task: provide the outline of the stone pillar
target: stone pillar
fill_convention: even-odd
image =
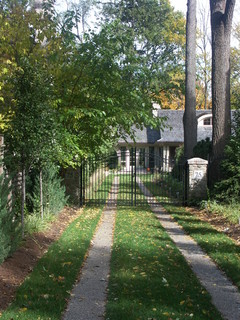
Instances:
[[[187,199],[188,201],[206,199],[207,197],[207,173],[208,161],[200,158],[192,158],[187,161],[188,175]]]
[[[3,151],[4,147],[4,136],[2,135],[0,135],[0,175],[3,174],[3,153],[4,149]]]

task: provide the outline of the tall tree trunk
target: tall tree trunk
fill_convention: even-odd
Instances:
[[[193,155],[193,149],[197,142],[197,130],[196,107],[196,0],[188,0],[187,18],[186,33],[186,80],[185,109],[183,123],[184,121],[184,156],[186,160],[191,158]]]
[[[44,215],[43,208],[43,194],[42,179],[42,169],[40,169],[39,178],[40,195],[40,207],[41,219],[43,220]]]
[[[213,122],[213,129],[212,142],[213,146],[212,151],[212,160],[214,164],[212,167],[211,180],[216,181],[220,179],[220,163],[223,156],[223,152],[231,132],[231,119],[230,96],[230,42],[233,13],[235,4],[235,0],[210,0],[211,19],[212,39],[212,100]]]

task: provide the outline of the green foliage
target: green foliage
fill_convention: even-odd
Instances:
[[[81,157],[90,153],[107,151],[123,133],[131,134],[133,124],[141,127],[145,125],[153,126],[162,125],[162,121],[158,121],[152,117],[152,101],[156,86],[162,88],[171,82],[171,74],[176,74],[184,40],[184,18],[178,13],[174,12],[166,0],[159,5],[158,1],[152,0],[151,5],[145,1],[139,2],[139,10],[128,10],[128,3],[120,17],[117,9],[107,23],[102,24],[99,33],[81,34],[80,38],[74,32],[94,1],[83,1],[60,17],[54,9],[52,0],[44,2],[44,12],[39,14],[30,8],[28,2],[3,1],[2,8],[0,35],[3,55],[0,55],[0,64],[3,70],[0,74],[0,87],[2,87],[4,111],[0,119],[8,123],[6,144],[15,164],[24,161],[26,166],[40,165],[47,158],[54,156],[61,164],[75,166]],[[132,27],[132,20],[137,21]]]
[[[41,259],[30,275],[18,289],[15,300],[1,316],[1,320],[11,319],[28,320],[41,318],[41,320],[59,320],[66,307],[66,304],[69,299],[72,288],[78,276],[79,271],[86,256],[92,238],[97,225],[100,219],[102,208],[94,208],[85,208],[83,214],[77,219],[65,230],[60,239],[52,244],[45,255]]]
[[[178,163],[182,163],[184,159],[184,147],[183,145],[178,147],[177,146],[175,153],[175,162]]]
[[[24,167],[28,170],[37,163],[44,163],[47,159],[52,158],[57,144],[58,139],[57,134],[56,114],[53,109],[49,106],[50,86],[50,80],[45,72],[38,63],[32,65],[28,59],[22,58],[19,62],[19,68],[14,74],[12,78],[15,102],[16,101],[15,105],[12,109],[13,114],[9,118],[9,126],[5,132],[5,139],[6,149],[5,160],[8,167],[14,167],[14,170],[17,170],[17,166]]]
[[[185,163],[184,158],[184,147],[183,145],[177,148],[176,149],[174,163],[174,165],[171,173],[174,178],[180,180],[183,172],[183,167]]]
[[[0,176],[0,264],[16,246],[18,242],[19,238],[18,221],[16,218],[9,202],[9,197],[11,193],[11,190],[9,186],[9,179],[4,179],[3,175]]]
[[[212,146],[212,142],[211,144],[210,138],[206,138],[205,140],[202,140],[199,142],[197,144],[193,149],[194,157],[198,157],[207,160],[209,159],[209,156],[211,152]]]
[[[239,224],[240,213],[240,206],[239,202],[232,201],[231,203],[224,203],[220,202],[215,199],[211,200],[210,199],[207,201],[203,201],[201,204],[201,209],[205,209],[209,212],[223,216],[226,219],[230,222],[235,224]]]
[[[59,211],[63,208],[67,201],[67,197],[65,195],[65,187],[61,184],[61,180],[59,176],[59,171],[57,167],[53,165],[49,165],[43,169],[43,175],[42,173],[43,181],[43,205],[44,215],[55,214],[59,213]],[[33,206],[33,212],[38,215],[40,215],[40,186],[39,175],[35,179],[32,198]]]
[[[42,220],[40,214],[27,214],[25,220],[25,233],[28,235],[30,235],[37,232],[42,232],[48,228],[50,223],[56,218],[56,216],[52,214],[45,214]]]
[[[181,13],[174,11],[168,0],[161,1],[153,0],[137,0],[135,1],[127,0],[110,2],[103,5],[103,11],[106,21],[120,20],[122,26],[123,32],[132,36],[134,40],[134,42],[130,50],[141,58],[143,64],[149,72],[150,77],[148,82],[149,90],[157,96],[163,92],[167,95],[178,94],[183,90],[181,75],[183,72],[184,51],[185,41],[185,20]]]
[[[224,151],[224,159],[221,164],[222,180],[214,185],[214,191],[215,195],[218,200],[223,200],[226,202],[230,203],[233,201],[239,202],[240,192],[240,111],[238,110],[234,112],[234,117],[232,127],[232,134],[228,143]]]
[[[115,21],[110,24],[103,26],[99,33],[86,35],[84,43],[77,45],[71,47],[71,52],[66,52],[61,65],[63,67],[59,71],[61,75],[58,79],[58,94],[62,96],[59,105],[63,123],[69,132],[76,137],[76,144],[80,145],[81,149],[84,154],[94,153],[105,150],[114,143],[118,137],[124,133],[131,133],[133,124],[140,126],[147,125],[156,126],[163,123],[152,117],[152,101],[148,87],[149,81],[149,72],[142,63],[142,59],[132,49],[134,45],[134,39],[130,33],[126,33],[125,30],[119,21]],[[68,66],[63,62],[68,55]],[[67,89],[63,91],[63,87]]]

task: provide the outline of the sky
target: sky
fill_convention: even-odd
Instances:
[[[171,3],[173,7],[177,10],[181,11],[185,14],[186,14],[187,8],[187,0],[170,0]],[[240,6],[239,1],[236,1],[235,10],[235,18],[234,16],[235,21],[239,21],[239,16]],[[200,6],[208,7],[209,9],[209,0],[197,0],[197,5]]]
[[[187,5],[188,0],[170,0],[170,2],[175,9],[183,12],[183,13],[186,17]],[[240,12],[240,1],[237,0],[234,12],[234,23],[238,23],[239,22]],[[209,6],[209,0],[197,0],[197,10],[198,12],[199,8],[207,8],[207,12],[210,11]],[[70,0],[57,0],[58,8],[65,9],[66,9],[66,3],[72,1]],[[200,23],[200,17],[198,14],[197,19],[198,23]],[[209,28],[208,26],[209,31],[207,32],[210,32],[210,21],[209,24]],[[77,0],[74,1],[77,2]]]
[[[187,0],[170,0],[170,2],[175,9],[183,12],[186,17],[187,5]],[[234,12],[233,24],[239,23],[240,13],[240,1],[236,1]],[[207,8],[208,11],[206,12],[210,12],[209,4],[209,0],[197,0],[197,12],[201,6],[201,8]],[[232,37],[232,45],[237,45],[237,42],[236,42],[234,37]],[[200,23],[200,18],[198,14],[197,15],[197,22]],[[210,21],[209,19],[209,24],[208,31],[210,34]]]
[[[173,5],[175,9],[183,12],[186,13],[187,5],[187,0],[186,1],[184,0],[170,0],[170,1],[172,5],[172,7]]]

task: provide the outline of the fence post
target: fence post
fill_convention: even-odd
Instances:
[[[135,186],[134,190],[135,198],[134,197],[135,201],[134,204],[136,207],[137,203],[137,197],[136,199],[137,195],[137,180],[136,182],[137,174],[137,150],[135,147],[135,157],[134,161],[135,165],[134,174],[134,186]]]
[[[133,156],[134,148],[132,148],[131,151],[132,151],[131,154],[131,206],[133,206],[133,200],[134,186],[133,187],[134,180],[133,173],[134,175],[133,168],[133,162],[134,158]]]
[[[196,201],[202,200],[207,198],[207,173],[208,161],[200,158],[192,158],[187,161],[187,203],[191,202]]]
[[[80,195],[80,207],[84,206],[83,205],[83,174],[82,163],[79,168],[79,187],[80,193],[79,191]]]

